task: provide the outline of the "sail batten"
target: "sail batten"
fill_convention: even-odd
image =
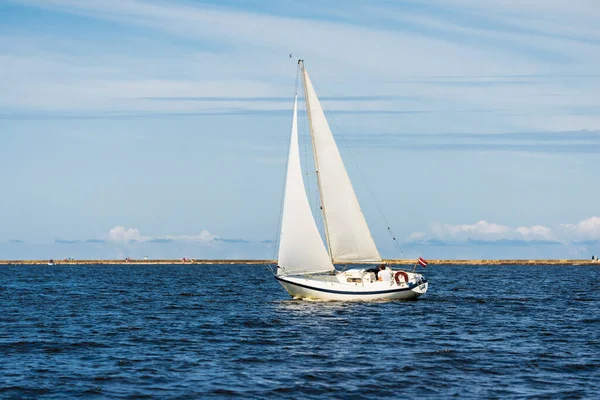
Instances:
[[[313,145],[314,154],[321,199],[321,206],[324,218],[330,258],[340,263],[381,262],[381,257],[374,242],[348,175],[342,159],[307,71],[302,64],[302,72],[307,108],[310,117],[309,122]]]
[[[295,96],[294,102],[289,153],[282,217],[278,261],[278,274],[294,275],[299,274],[311,274],[332,271],[334,267],[323,242],[314,219],[306,193],[301,168],[298,142],[297,121],[297,96]]]

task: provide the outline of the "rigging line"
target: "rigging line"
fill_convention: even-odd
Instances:
[[[361,177],[374,201],[377,208],[383,220],[392,239],[396,244],[401,254],[404,255],[402,247],[397,240],[395,235],[392,230],[390,225],[385,217],[384,213],[376,199],[376,198],[357,161],[350,147],[345,140],[345,136],[338,127],[337,122],[334,117],[332,112],[326,107],[322,103],[322,108],[329,114],[330,118],[334,125],[339,137],[341,137],[344,145],[350,154],[353,162],[357,168]],[[315,90],[317,90],[315,83],[313,81],[313,86],[315,86]]]
[[[282,189],[280,197],[280,208],[277,228],[277,232],[276,237],[274,242],[275,244],[273,251],[273,257],[272,259],[277,261],[277,251],[278,253],[280,243],[281,227],[285,194],[286,185],[287,181],[288,163],[286,165],[284,176],[284,184],[282,185]],[[296,76],[294,94],[294,102],[298,102],[297,101],[298,84],[300,75],[300,68],[298,65]],[[289,153],[291,144],[291,140],[289,140],[288,144],[287,152],[289,160]],[[293,126],[293,116],[290,124],[290,132]]]

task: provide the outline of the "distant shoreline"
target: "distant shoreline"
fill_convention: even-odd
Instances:
[[[251,265],[253,264],[276,264],[275,260],[233,260],[229,259],[223,260],[214,259],[190,260],[185,261],[172,259],[124,260],[55,260],[53,264],[58,265],[157,265],[187,264],[196,265],[225,264]],[[429,260],[429,265],[519,265],[595,265],[600,266],[600,262],[595,262],[591,260],[546,259],[532,260],[520,260],[516,259],[506,260],[448,260],[440,259],[438,260]],[[0,265],[47,265],[49,260],[0,260]],[[395,259],[393,260],[385,260],[386,264],[403,265],[407,265],[411,266],[415,264],[416,260]]]

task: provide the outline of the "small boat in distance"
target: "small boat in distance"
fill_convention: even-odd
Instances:
[[[49,267],[50,266],[53,266],[54,264],[54,260],[52,259],[51,258],[48,262]]]
[[[297,119],[297,92],[294,98],[291,133],[279,241],[279,250],[276,278],[293,298],[329,300],[403,300],[414,299],[427,292],[428,282],[421,274],[407,271],[393,271],[384,265],[373,239],[325,116],[303,61],[298,59],[298,66],[302,79],[317,179],[327,247],[323,242],[309,204],[305,189],[299,154]],[[340,271],[335,268],[336,263],[360,267]]]

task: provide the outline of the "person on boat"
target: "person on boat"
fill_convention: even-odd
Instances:
[[[387,268],[383,263],[379,268],[378,276],[378,280],[380,281],[387,282],[392,282],[393,274],[391,270]]]

